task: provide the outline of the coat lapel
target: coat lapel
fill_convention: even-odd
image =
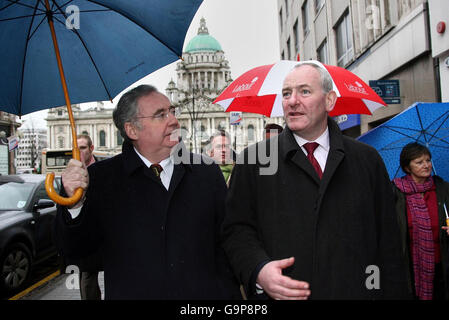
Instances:
[[[330,118],[328,118],[328,123],[330,144],[330,148],[327,160],[326,165],[321,182],[320,187],[320,195],[324,195],[329,184],[331,180],[337,169],[345,157],[345,153],[343,143],[343,137],[341,132],[336,123]],[[321,202],[321,196],[318,202],[318,207],[320,206]]]
[[[292,132],[288,127],[283,131],[279,137],[280,151],[283,158],[285,159],[289,158],[292,162],[312,178],[316,183],[320,185],[320,193],[323,194],[336,170],[344,158],[344,151],[342,135],[336,123],[330,118],[328,118],[328,122],[330,145],[330,149],[321,181],[320,180],[312,165],[300,148],[295,139]]]

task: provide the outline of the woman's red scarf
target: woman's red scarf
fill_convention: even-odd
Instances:
[[[417,184],[411,176],[407,175],[403,177],[394,179],[395,184],[405,195],[408,207],[410,211],[412,226],[412,230],[411,248],[413,264],[415,284],[415,289],[417,297],[421,300],[431,300],[433,293],[433,284],[435,263],[434,261],[435,251],[430,217],[426,203],[423,194],[428,191],[435,190],[434,180],[431,176],[422,184]]]

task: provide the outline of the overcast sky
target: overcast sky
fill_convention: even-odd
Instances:
[[[220,43],[231,68],[232,78],[235,79],[247,70],[257,66],[274,63],[280,59],[278,33],[277,0],[204,0],[193,20],[186,37],[185,46],[197,34],[201,17],[206,18],[206,25],[210,34]],[[155,85],[164,94],[168,83],[172,79],[176,81],[176,61],[135,83],[130,88],[143,83]],[[40,111],[22,117],[22,120],[28,120],[35,127],[46,127],[46,123],[43,119],[48,111]],[[123,92],[113,99],[114,104],[118,102],[119,98],[129,88],[124,88]],[[114,107],[109,102],[105,106]]]

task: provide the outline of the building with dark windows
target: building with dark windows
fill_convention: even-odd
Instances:
[[[357,136],[386,121],[415,102],[449,102],[449,30],[442,31],[448,22],[449,0],[341,0],[337,1],[321,0],[278,0],[278,12],[280,28],[280,52],[282,59],[295,60],[300,57],[301,61],[315,59],[324,63],[343,67],[355,73],[367,83],[371,82],[383,95],[384,100],[390,102],[387,108],[381,108],[371,116],[349,116],[355,119],[354,126],[345,132],[350,135]]]
[[[112,116],[113,108],[105,108],[103,102],[94,102],[86,110],[81,110],[80,105],[72,105],[72,110],[76,125],[76,130],[77,134],[86,134],[90,136],[95,147],[95,150],[111,153],[120,153],[122,147],[123,139],[113,122]],[[55,108],[50,109],[46,118],[48,130],[48,149],[72,149],[72,138],[70,124],[66,106]]]

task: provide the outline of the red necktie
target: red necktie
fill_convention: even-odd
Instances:
[[[163,170],[163,169],[160,164],[152,164],[150,167],[150,168],[154,173],[158,179],[162,179],[160,178],[160,174]]]
[[[322,171],[320,166],[317,160],[314,156],[313,154],[315,150],[319,145],[318,143],[314,142],[310,143],[307,143],[303,145],[307,152],[307,157],[313,166],[318,175],[321,180],[322,177]]]

